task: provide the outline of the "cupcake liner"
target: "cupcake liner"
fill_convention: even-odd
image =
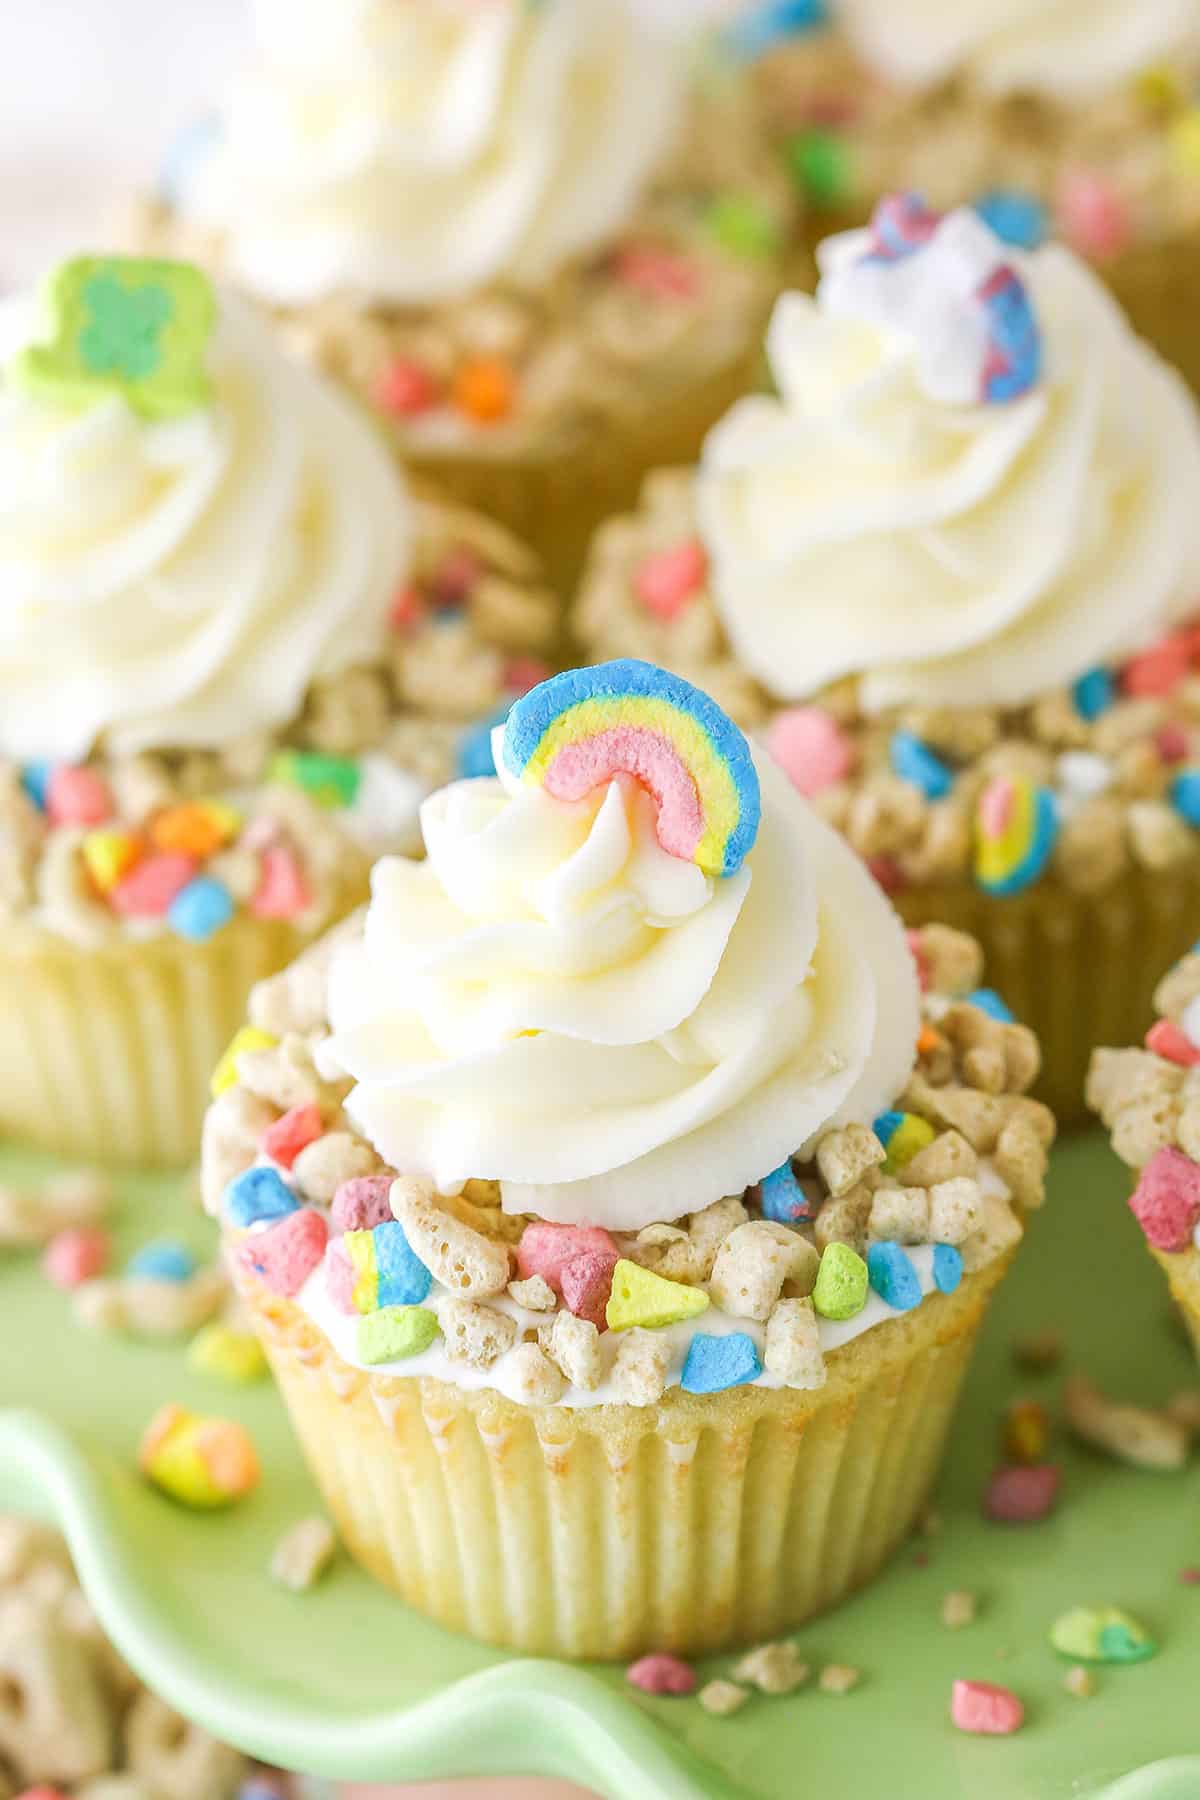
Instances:
[[[185,1164],[196,1156],[213,1067],[244,1019],[250,988],[289,964],[314,936],[286,922],[240,915],[207,943],[195,944],[167,934],[141,940],[123,938],[87,947],[40,929],[0,939],[0,1069],[0,1131],[30,1146],[88,1160],[167,1167]],[[357,892],[324,923],[342,915],[361,897]]]
[[[439,492],[500,522],[539,553],[551,587],[566,601],[572,596],[595,531],[610,518],[634,508],[644,478],[656,468],[695,463],[708,431],[746,391],[761,383],[761,353],[757,345],[769,310],[765,307],[747,339],[756,346],[716,372],[665,398],[654,410],[567,442],[548,443],[541,454],[425,454],[405,436],[392,434],[409,474],[435,482]]]
[[[1053,1109],[1061,1126],[1080,1122],[1087,1116],[1083,1096],[1089,1058],[1095,1045],[1138,1043],[1153,1020],[1152,995],[1160,976],[1195,942],[1200,914],[1200,870],[1191,862],[1173,869],[1155,871],[1134,867],[1100,895],[1079,894],[1052,877],[1019,894],[998,899],[968,885],[908,890],[895,896],[895,904],[909,927],[936,922],[970,933],[983,946],[987,981],[1022,1023],[1032,1028],[1042,1047],[1042,1071],[1033,1093]]]
[[[1166,1253],[1147,1243],[1147,1249],[1167,1277],[1171,1297],[1179,1311],[1197,1357],[1200,1358],[1200,1252],[1193,1248],[1180,1253]]]
[[[572,1658],[624,1659],[656,1649],[693,1656],[787,1632],[871,1579],[911,1529],[934,1481],[957,1397],[987,1304],[1009,1260],[1001,1257],[958,1287],[861,1335],[828,1358],[828,1385],[814,1392],[742,1388],[703,1398],[672,1390],[657,1407],[522,1408],[492,1391],[466,1391],[435,1380],[368,1373],[347,1365],[297,1307],[250,1280],[247,1299],[314,1476],[349,1550],[381,1581],[445,1627],[519,1650]]]

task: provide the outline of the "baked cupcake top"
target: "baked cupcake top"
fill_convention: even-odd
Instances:
[[[743,1371],[714,1385],[820,1385],[824,1354],[1013,1246],[1024,1207],[1038,1204],[1052,1121],[1025,1093],[1038,1068],[1037,1044],[980,985],[980,954],[968,939],[933,927],[907,944],[897,919],[858,861],[704,695],[644,663],[617,663],[556,678],[519,700],[496,739],[498,778],[457,784],[424,804],[425,863],[380,862],[365,916],[252,997],[250,1035],[233,1045],[205,1131],[205,1199],[236,1235],[241,1273],[299,1301],[349,1361],[500,1388],[513,1399],[649,1403],[675,1382],[697,1393],[714,1369]],[[295,1106],[307,1108],[297,1154]]]
[[[350,0],[332,9],[321,0],[255,0],[258,59],[235,86],[211,153],[199,160],[178,202],[198,222],[223,233],[229,276],[272,304],[306,303],[346,288],[407,306],[453,299],[501,278],[540,284],[568,261],[605,243],[626,218],[677,128],[684,81],[682,60],[664,38],[647,30],[629,0],[495,0],[483,7],[470,0]]]
[[[1198,945],[1162,978],[1153,998],[1157,1018],[1141,1046],[1096,1049],[1091,1064],[1085,1098],[1110,1132],[1114,1151],[1138,1178],[1129,1204],[1151,1248],[1172,1255],[1192,1252],[1200,1242],[1200,1079],[1200,951]]]
[[[0,316],[0,903],[7,916],[51,924],[73,936],[161,927],[185,888],[207,883],[178,908],[198,936],[220,928],[241,905],[266,907],[269,915],[321,919],[343,845],[357,836],[370,848],[411,841],[416,805],[429,784],[452,772],[460,738],[472,719],[490,714],[544,668],[501,650],[506,630],[476,632],[470,605],[491,579],[494,622],[511,625],[513,650],[541,648],[553,625],[535,565],[493,528],[410,495],[388,452],[349,400],[281,352],[269,326],[187,264],[81,257],[54,273],[41,294],[7,302]],[[406,711],[441,713],[425,751],[403,739]]]
[[[710,688],[747,724],[760,726],[779,761],[895,888],[975,874],[992,891],[1017,892],[1054,866],[1079,888],[1106,886],[1134,858],[1156,866],[1194,854],[1191,764],[1197,757],[1192,624],[1200,591],[1200,422],[1187,388],[1130,329],[1096,278],[1061,246],[1015,256],[968,210],[940,218],[910,196],[882,202],[871,230],[828,240],[818,296],[787,295],[779,304],[768,342],[778,393],[743,400],[711,434],[696,475],[668,473],[648,483],[642,513],[601,532],[579,604],[579,632],[592,655],[650,654]]]

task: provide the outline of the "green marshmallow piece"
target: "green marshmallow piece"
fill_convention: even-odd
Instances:
[[[440,1330],[436,1315],[428,1308],[417,1306],[394,1306],[378,1310],[362,1318],[358,1326],[357,1345],[360,1361],[370,1365],[406,1358],[418,1354],[428,1348]]]
[[[272,779],[301,788],[320,806],[333,809],[353,806],[361,781],[361,768],[355,760],[318,752],[298,750],[282,750],[272,758],[269,771]]]
[[[711,236],[727,251],[746,260],[764,259],[774,255],[780,247],[780,233],[775,221],[758,202],[746,196],[731,192],[717,196],[706,212],[706,225]]]
[[[616,1331],[638,1327],[650,1329],[665,1327],[697,1316],[709,1307],[709,1296],[704,1290],[665,1279],[627,1259],[621,1259],[614,1267],[610,1297],[606,1307],[606,1322],[611,1330]]]
[[[847,1245],[835,1242],[829,1245],[822,1255],[812,1296],[814,1309],[820,1315],[833,1320],[846,1320],[861,1312],[866,1300],[869,1286],[868,1268],[865,1261]]]
[[[216,319],[216,301],[210,281],[192,265],[157,259],[83,256],[63,264],[48,277],[44,292],[51,333],[46,341],[26,347],[10,363],[12,383],[35,398],[72,411],[84,411],[117,394],[138,414],[152,422],[180,417],[208,405],[212,396],[206,353]]]
[[[854,187],[854,177],[851,151],[845,139],[832,132],[813,130],[795,136],[786,147],[786,160],[793,179],[808,200],[819,208],[831,210],[843,204],[851,197]]]
[[[1074,1660],[1107,1663],[1128,1663],[1146,1660],[1157,1653],[1157,1645],[1137,1620],[1118,1608],[1076,1607],[1058,1617],[1051,1628],[1050,1641],[1055,1651]]]

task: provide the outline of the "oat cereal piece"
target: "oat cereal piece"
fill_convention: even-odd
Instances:
[[[831,1196],[836,1198],[847,1192],[872,1170],[884,1163],[886,1152],[873,1130],[860,1124],[851,1124],[827,1133],[816,1148],[816,1162]]]
[[[344,944],[362,934],[364,912],[360,910],[305,949],[284,971],[260,981],[252,988],[248,1003],[248,1017],[250,1024],[280,1039],[293,1035],[304,1036],[325,1028],[329,971],[334,957]]]
[[[99,1669],[86,1648],[49,1609],[19,1589],[0,1598],[0,1758],[49,1782],[75,1783],[111,1768],[114,1747],[114,1721]]]
[[[304,1199],[316,1205],[329,1206],[342,1183],[375,1173],[380,1166],[378,1157],[369,1145],[347,1131],[329,1131],[315,1139],[299,1152],[292,1165],[292,1172],[297,1188]]]
[[[1074,1375],[1065,1383],[1062,1396],[1065,1419],[1073,1434],[1095,1449],[1140,1469],[1171,1471],[1184,1467],[1189,1459],[1191,1435],[1186,1425],[1168,1412],[1112,1401],[1082,1375]]]
[[[564,1375],[535,1342],[519,1344],[512,1353],[507,1365],[519,1404],[532,1407],[553,1405],[561,1400],[567,1384]]]
[[[210,1800],[234,1787],[243,1768],[242,1758],[234,1751],[212,1739],[207,1733],[185,1721],[158,1698],[143,1690],[134,1700],[124,1724],[127,1760],[131,1774],[144,1779],[152,1791],[170,1795],[172,1800]]]
[[[1065,1672],[1062,1683],[1064,1690],[1075,1698],[1084,1699],[1091,1697],[1095,1692],[1096,1685],[1094,1673],[1082,1665],[1075,1665]]]
[[[507,1292],[517,1305],[534,1312],[553,1312],[557,1305],[557,1298],[554,1291],[541,1275],[535,1274],[527,1279],[510,1281]]]
[[[511,1271],[508,1249],[440,1209],[428,1184],[416,1178],[400,1177],[392,1187],[392,1211],[402,1225],[413,1252],[452,1293],[473,1298],[486,1298],[506,1291]]]
[[[667,1241],[654,1270],[665,1278],[699,1286],[710,1278],[720,1245],[736,1227],[746,1222],[749,1216],[746,1207],[740,1199],[729,1196],[690,1216],[686,1239]]]
[[[612,1381],[619,1400],[628,1405],[643,1406],[654,1404],[663,1396],[670,1359],[670,1346],[659,1333],[636,1327],[621,1333],[612,1369]]]
[[[874,1200],[874,1191],[861,1185],[841,1196],[825,1200],[819,1211],[813,1228],[817,1250],[823,1251],[833,1242],[843,1243],[860,1253],[866,1248],[868,1224]]]
[[[1165,1092],[1156,1097],[1147,1096],[1118,1108],[1111,1126],[1112,1151],[1131,1169],[1141,1169],[1152,1160],[1159,1151],[1174,1146],[1182,1108],[1177,1094]]]
[[[932,1241],[959,1246],[981,1226],[983,1219],[983,1205],[982,1192],[977,1181],[968,1177],[960,1177],[938,1183],[929,1190],[929,1236]]]
[[[312,1048],[308,1040],[292,1033],[270,1048],[243,1050],[236,1058],[236,1077],[241,1086],[284,1112],[301,1105],[319,1103],[322,1097],[322,1083],[313,1062]]]
[[[862,1671],[852,1666],[834,1664],[823,1667],[818,1675],[818,1688],[824,1693],[834,1695],[844,1695],[853,1690],[861,1681]]]
[[[272,1580],[294,1592],[304,1592],[315,1586],[330,1566],[337,1549],[337,1538],[332,1527],[325,1518],[316,1515],[297,1521],[277,1543],[271,1559],[270,1572]]]
[[[583,1390],[592,1391],[604,1380],[605,1364],[600,1332],[595,1324],[564,1309],[539,1327],[539,1342],[543,1350],[559,1368],[569,1383]]]
[[[515,1344],[518,1334],[517,1322],[507,1314],[473,1300],[452,1299],[442,1304],[437,1313],[446,1352],[450,1359],[477,1369],[486,1369]]]
[[[1008,1187],[1015,1201],[1025,1210],[1037,1210],[1044,1202],[1048,1152],[1027,1120],[1014,1116],[1002,1129],[992,1158],[996,1172]]]
[[[699,1690],[696,1698],[707,1713],[726,1718],[737,1712],[751,1696],[749,1690],[730,1681],[718,1678],[711,1681]]]
[[[205,1211],[211,1216],[217,1216],[225,1189],[233,1179],[255,1162],[262,1133],[276,1120],[277,1112],[270,1104],[238,1085],[225,1089],[208,1108],[203,1124],[201,1146],[201,1195]]]
[[[1006,1202],[993,1195],[981,1194],[982,1219],[980,1225],[959,1245],[965,1274],[976,1272],[1015,1246],[1023,1236],[1023,1228]]]
[[[930,987],[937,992],[959,997],[980,987],[984,972],[983,952],[977,941],[968,934],[939,924],[929,924],[918,932],[919,951],[922,963],[927,972]]]
[[[1193,1437],[1200,1433],[1200,1388],[1192,1388],[1179,1391],[1170,1397],[1164,1409],[1167,1414],[1178,1422]]]
[[[941,1614],[942,1623],[949,1629],[961,1629],[973,1623],[977,1617],[978,1605],[977,1596],[969,1590],[952,1590],[945,1595],[942,1603]]]
[[[818,1323],[812,1301],[808,1298],[785,1298],[776,1304],[767,1323],[764,1352],[764,1368],[790,1388],[814,1389],[825,1385],[826,1372],[823,1354],[820,1347]]]
[[[785,1226],[769,1221],[753,1221],[736,1227],[718,1248],[709,1284],[712,1300],[732,1316],[767,1321],[786,1281],[791,1281],[811,1293],[820,1259],[811,1242]]]
[[[928,1241],[931,1235],[930,1216],[930,1194],[920,1186],[880,1186],[874,1191],[868,1222],[868,1238],[878,1241],[888,1241],[904,1244],[920,1244]]]
[[[978,1155],[957,1130],[941,1131],[930,1144],[917,1151],[898,1172],[898,1178],[902,1184],[932,1188],[938,1184],[960,1178],[974,1178],[978,1169]]]
[[[798,1690],[811,1676],[811,1666],[801,1660],[796,1646],[790,1639],[759,1645],[742,1656],[731,1671],[734,1681],[754,1688],[770,1696],[786,1695]]]

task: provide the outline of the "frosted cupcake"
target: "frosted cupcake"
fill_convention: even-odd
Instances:
[[[933,925],[911,939],[855,855],[703,694],[632,660],[555,678],[518,702],[497,739],[499,778],[452,785],[424,803],[425,862],[381,860],[365,915],[253,993],[249,1018],[278,1042],[247,1057],[205,1123],[204,1189],[319,1485],[347,1543],[369,1569],[442,1624],[526,1651],[620,1658],[657,1647],[693,1653],[787,1629],[873,1576],[910,1528],[935,1476],[956,1396],[984,1310],[1041,1195],[1052,1116],[1026,1094],[1039,1058],[1031,1032],[993,1017],[976,944]],[[313,1087],[302,1115],[291,1084],[301,1064]]]
[[[777,395],[744,400],[710,436],[699,471],[665,472],[648,482],[639,512],[601,531],[580,595],[577,629],[589,656],[650,656],[705,687],[761,738],[798,785],[866,860],[911,925],[935,918],[971,932],[984,944],[993,985],[1038,1034],[1046,1058],[1042,1092],[1062,1118],[1080,1107],[1088,1052],[1096,1042],[1133,1040],[1148,1023],[1152,980],[1189,943],[1200,898],[1200,685],[1193,670],[1200,586],[1200,425],[1187,388],[1130,329],[1096,277],[1064,247],[1014,257],[969,210],[939,218],[908,198],[882,203],[872,229],[827,241],[818,296],[782,299],[767,339]]]
[[[9,301],[0,314],[0,922],[0,1130],[52,1150],[138,1162],[180,1162],[195,1152],[212,1061],[243,1017],[247,992],[363,897],[372,855],[411,843],[421,796],[489,751],[477,728],[546,668],[530,658],[552,632],[555,611],[531,556],[488,522],[411,496],[377,437],[342,394],[285,356],[266,324],[187,265],[85,257],[57,271],[42,297]]]
[[[1027,249],[1053,233],[1097,265],[1140,330],[1196,382],[1200,377],[1192,298],[1200,268],[1200,114],[1195,97],[1200,68],[1200,28],[1193,0],[970,0],[831,0],[826,28],[775,34],[759,11],[743,31],[745,49],[766,51],[759,70],[772,135],[781,143],[806,202],[812,244],[833,227],[865,221],[880,196],[899,186],[915,188],[939,208],[972,203],[1000,230]]]
[[[786,179],[756,130],[750,93],[720,76],[692,82],[686,48],[649,30],[632,0],[492,0],[349,0],[343,5],[257,0],[258,54],[213,128],[181,145],[141,232],[213,264],[280,316],[293,343],[351,386],[388,426],[407,463],[532,541],[558,580],[576,576],[589,530],[635,495],[640,474],[666,460],[695,456],[704,431],[749,383],[793,210]]]
[[[1195,947],[1162,978],[1154,994],[1155,1021],[1140,1044],[1126,1048],[1099,1048],[1094,1053],[1088,1079],[1088,1102],[1111,1134],[1113,1150],[1132,1171],[1135,1186],[1129,1203],[1149,1249],[1167,1277],[1171,1291],[1200,1354],[1200,1091],[1195,1070],[1200,1066],[1200,954]]]

